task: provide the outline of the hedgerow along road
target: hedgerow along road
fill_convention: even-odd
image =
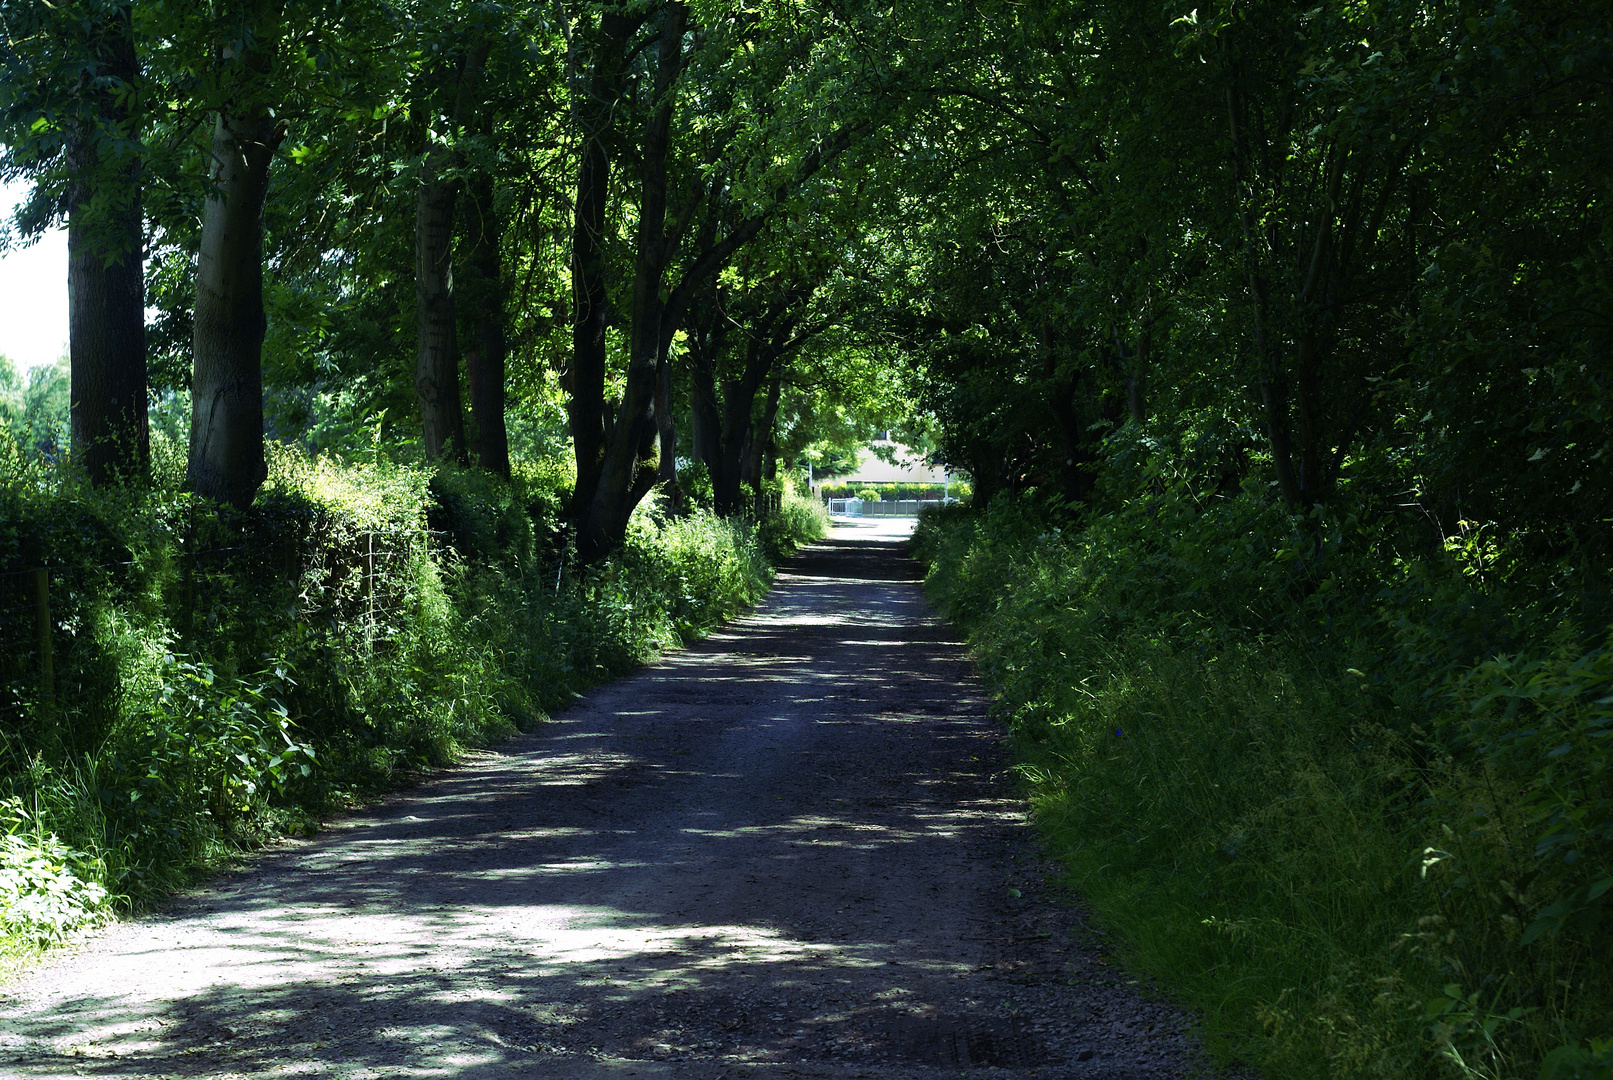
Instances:
[[[631,677],[599,689],[536,730],[222,878],[35,967],[0,992],[0,1076],[618,1077],[931,1077],[997,1070],[1047,1077],[1155,1077],[1197,1073],[1203,1066],[1180,1012],[1144,998],[1049,880],[1013,785],[1002,732],[990,721],[963,647],[923,601],[901,522],[848,523],[789,563],[759,610]]]

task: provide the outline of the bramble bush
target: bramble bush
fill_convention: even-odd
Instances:
[[[1191,460],[1191,444],[1148,448],[1114,439],[1105,481],[1143,493],[1077,510],[1032,494],[926,513],[915,538],[932,596],[969,632],[983,674],[1014,733],[1034,808],[1081,892],[1129,948],[1132,960],[1202,1011],[1212,1048],[1280,1077],[1606,1077],[1613,1074],[1613,918],[1613,652],[1594,626],[1607,615],[1594,589],[1550,593],[1520,570],[1506,572],[1506,545],[1470,532],[1438,542],[1434,554],[1411,561],[1364,502],[1295,519],[1262,483],[1233,484]]]
[[[672,517],[649,502],[635,515],[626,545],[603,565],[583,571],[571,558],[560,513],[571,477],[551,464],[522,464],[512,483],[451,466],[424,468],[373,455],[357,462],[272,447],[269,481],[246,511],[202,503],[180,489],[177,457],[158,440],[154,484],[89,491],[78,478],[0,440],[0,716],[0,798],[13,810],[0,853],[0,921],[13,948],[42,944],[168,892],[228,855],[279,833],[309,831],[321,815],[394,785],[401,777],[538,721],[582,691],[704,631],[759,599],[771,577],[770,560],[821,534],[821,509],[790,496],[766,522],[729,521],[703,510]],[[35,567],[43,565],[48,586],[53,678],[47,692],[36,628]]]

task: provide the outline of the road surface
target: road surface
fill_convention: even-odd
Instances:
[[[911,523],[849,521],[790,563],[759,610],[639,673],[596,691],[546,725],[177,899],[162,912],[120,925],[0,989],[0,1076],[459,1078],[931,1078],[944,1076],[1149,1077],[1195,1074],[1203,1068],[1181,1012],[1142,998],[1049,878],[1007,767],[1006,749],[957,637],[928,607],[900,543]]]

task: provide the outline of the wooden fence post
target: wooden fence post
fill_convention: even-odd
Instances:
[[[51,616],[49,602],[49,577],[47,568],[37,568],[34,573],[36,632],[40,656],[41,674],[41,699],[47,709],[54,709],[54,682]]]
[[[373,654],[376,622],[375,571],[375,529],[367,530],[367,551],[362,575],[363,581],[363,595],[367,608],[367,615],[365,631],[365,651],[367,656]]]
[[[179,554],[181,569],[178,621],[181,636],[188,641],[194,629],[195,552],[193,543],[191,547],[181,547]]]

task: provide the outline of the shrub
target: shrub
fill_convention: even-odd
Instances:
[[[800,492],[792,479],[782,485],[778,505],[762,522],[759,531],[759,543],[769,561],[777,563],[794,554],[802,546],[820,539],[829,532],[830,520],[824,503]]]
[[[6,832],[0,835],[0,923],[11,937],[36,945],[47,945],[67,937],[76,930],[102,922],[108,912],[108,894],[97,880],[104,873],[93,857],[65,846],[54,834],[23,830],[31,823],[18,798],[12,797],[0,802],[0,819],[6,823]]]
[[[670,520],[648,503],[636,514],[627,544],[603,565],[583,571],[570,558],[560,517],[570,472],[551,464],[523,465],[510,483],[464,469],[396,464],[377,454],[355,462],[277,447],[260,498],[245,512],[203,503],[172,486],[87,490],[69,474],[17,457],[0,467],[0,582],[15,586],[0,607],[0,706],[9,734],[0,751],[0,796],[34,808],[28,840],[8,839],[0,895],[6,933],[30,939],[96,918],[107,904],[140,905],[183,882],[230,852],[279,832],[306,830],[325,811],[383,789],[408,771],[448,761],[462,748],[487,743],[571,701],[579,691],[706,630],[756,600],[771,578],[767,551],[783,552],[807,536],[822,510],[789,498],[765,525],[720,520],[706,511]],[[45,700],[32,584],[42,559],[46,565],[55,679],[51,701]]]
[[[1230,490],[1158,470],[1131,499],[1075,512],[1033,494],[982,508],[927,511],[914,537],[932,595],[968,631],[982,672],[1011,727],[1035,810],[1080,889],[1137,963],[1203,1010],[1212,1047],[1283,1077],[1605,1076],[1613,982],[1609,974],[1613,784],[1607,765],[1613,709],[1608,650],[1564,623],[1544,642],[1545,616],[1494,582],[1475,588],[1463,539],[1408,567],[1382,559],[1381,537],[1339,511],[1294,520],[1259,487]],[[1484,657],[1484,641],[1534,642],[1523,651]]]
[[[873,490],[881,501],[915,500],[939,502],[948,490],[953,499],[961,500],[967,497],[969,487],[966,482],[954,481],[949,488],[944,484],[921,483],[886,483],[862,486],[856,489],[847,484],[828,481],[821,485],[822,498],[838,498],[863,497],[859,492]]]

